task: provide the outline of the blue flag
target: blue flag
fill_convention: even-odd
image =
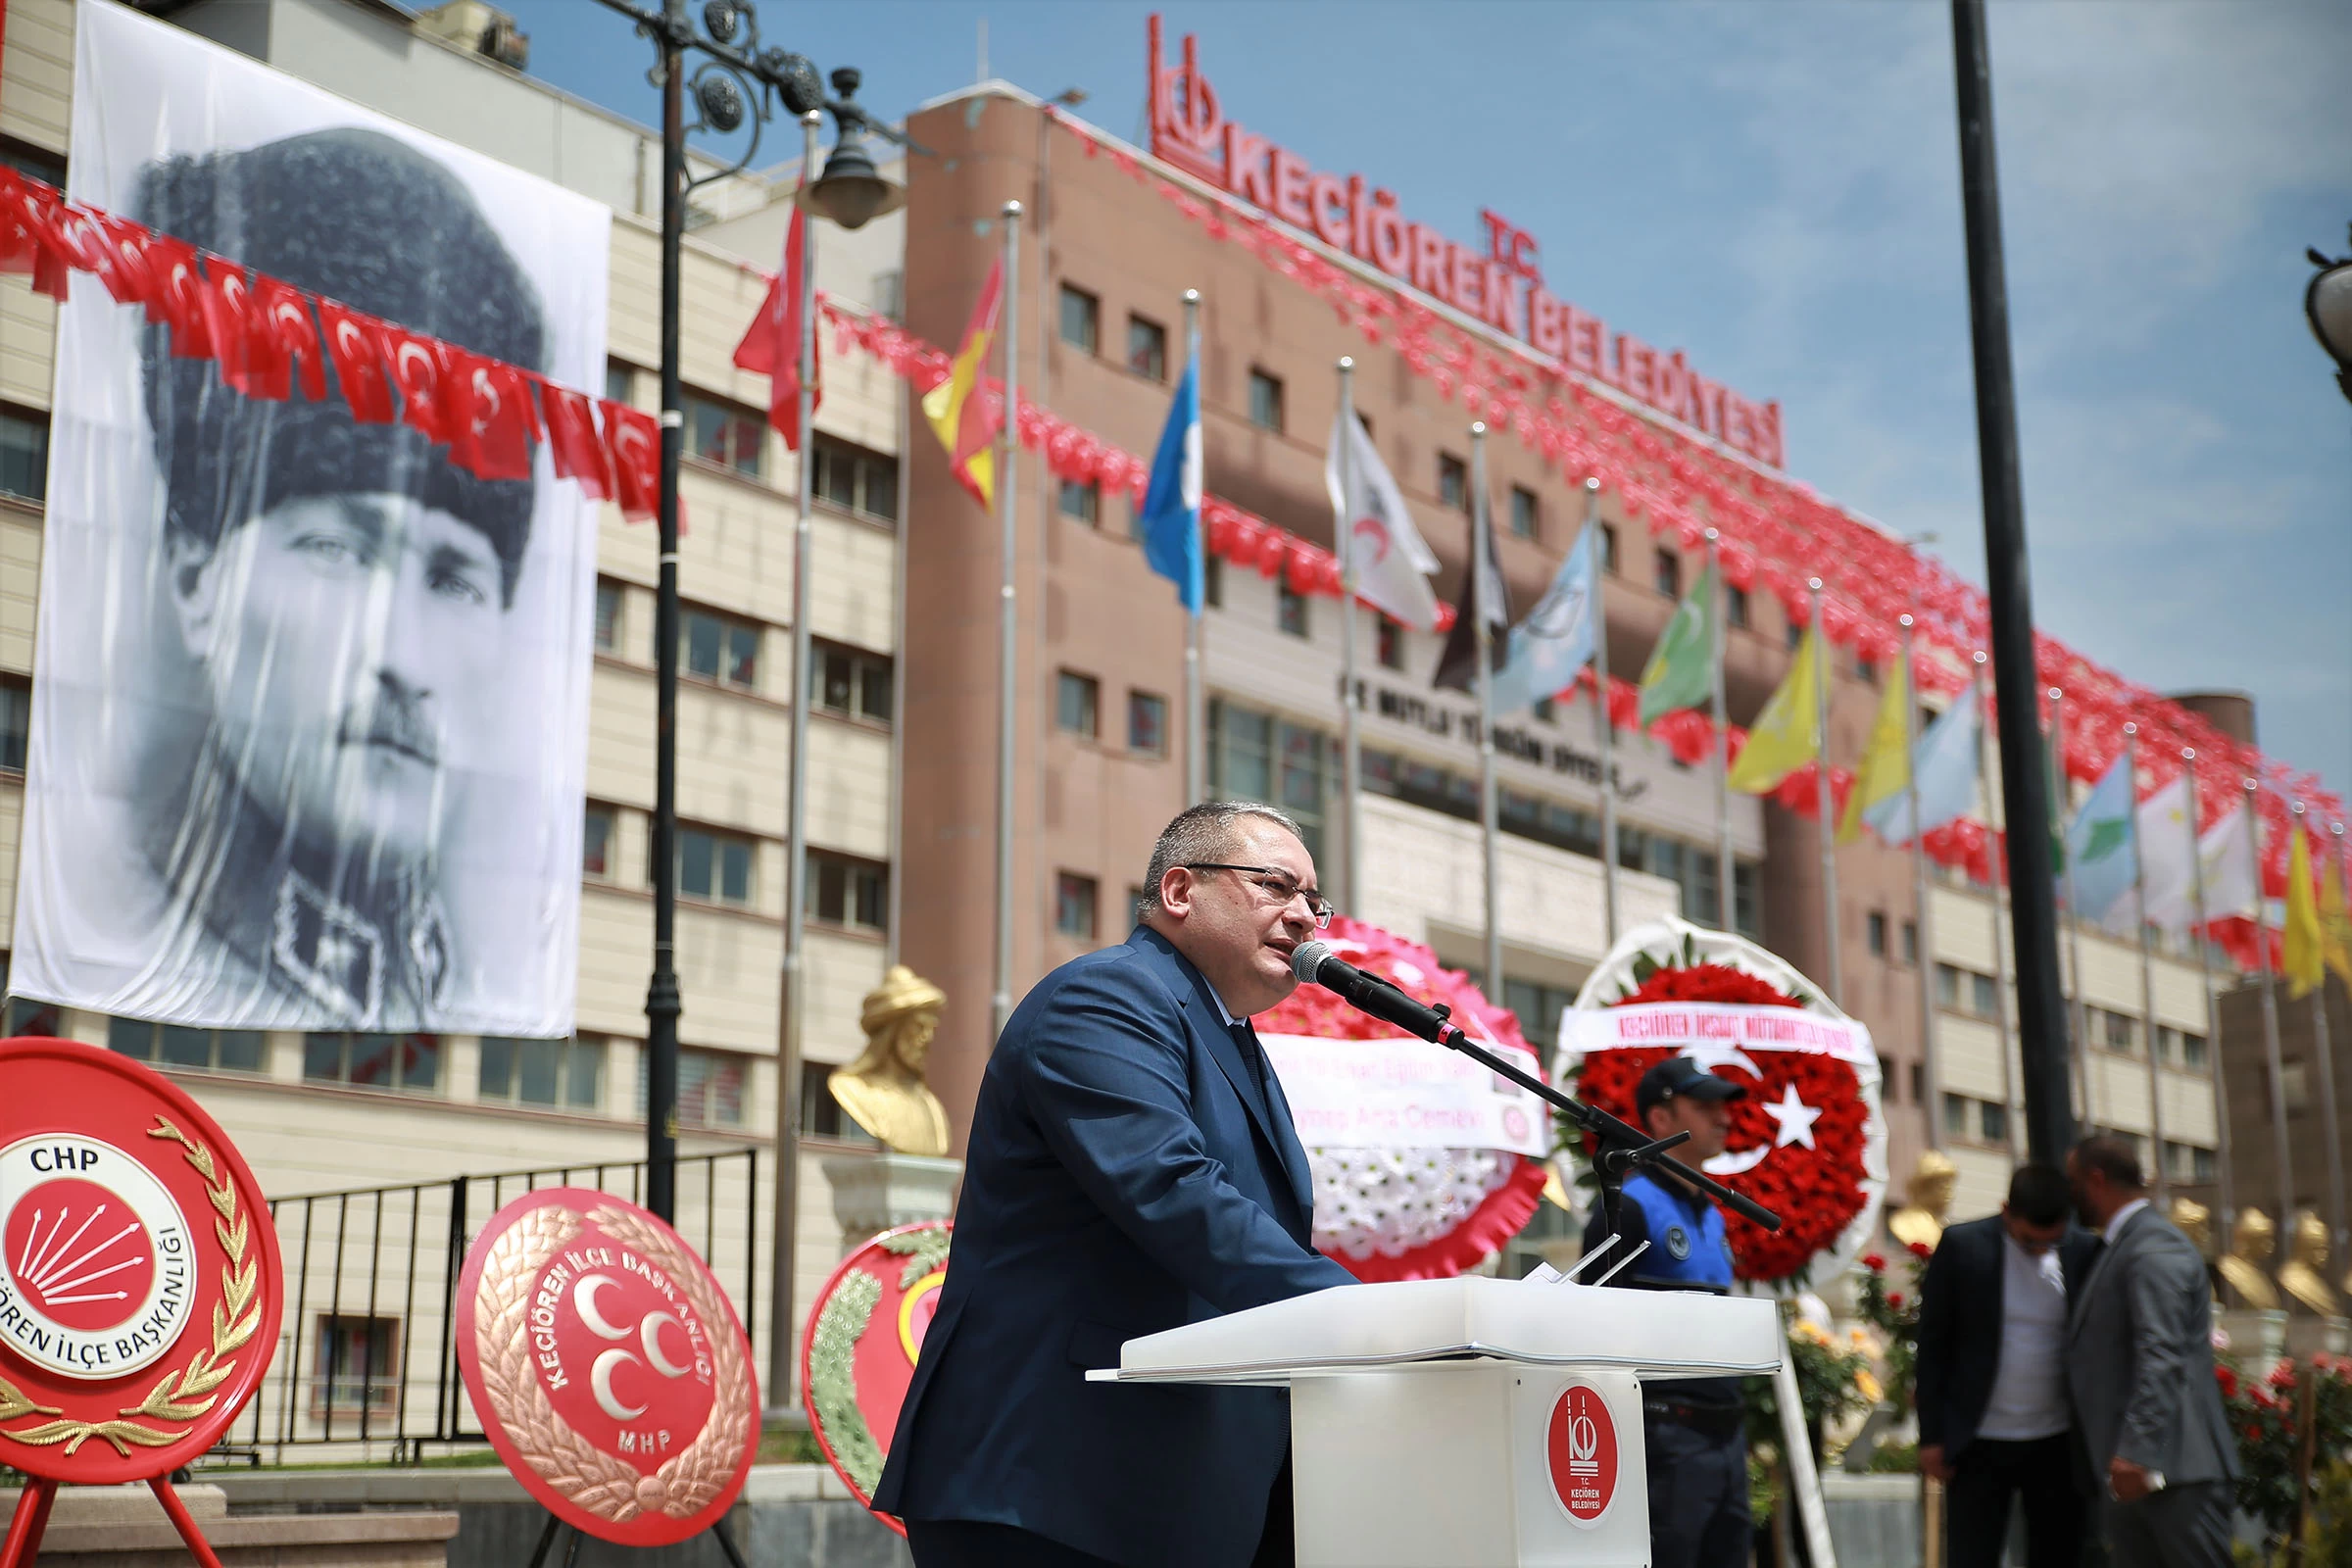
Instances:
[[[1593,657],[1595,637],[1595,556],[1598,546],[1597,530],[1588,525],[1576,545],[1565,557],[1545,592],[1523,621],[1509,630],[1505,663],[1494,675],[1493,707],[1496,716],[1517,712],[1569,687]]]
[[[1923,831],[1932,831],[1966,814],[1975,804],[1979,778],[1977,687],[1972,680],[1917,739],[1910,761]],[[1910,792],[1903,790],[1864,811],[1864,819],[1886,845],[1906,846],[1912,838]]]
[[[2102,922],[2134,893],[2136,877],[2136,846],[2134,842],[2135,788],[2129,749],[2110,765],[2066,828],[2060,893],[2063,898],[2070,886],[2065,872],[2071,870],[2072,905],[2078,916]]]
[[[1200,514],[1203,487],[1201,433],[1196,364],[1188,364],[1175,391],[1170,413],[1157,446],[1139,521],[1146,559],[1152,570],[1177,584],[1180,603],[1194,615],[1201,611],[1204,595]]]

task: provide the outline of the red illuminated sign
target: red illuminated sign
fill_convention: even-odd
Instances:
[[[1774,467],[1783,466],[1781,412],[1777,402],[1756,403],[1690,368],[1682,351],[1663,352],[1625,332],[1610,333],[1604,320],[1555,297],[1543,284],[1536,239],[1490,210],[1480,213],[1487,238],[1484,254],[1403,216],[1392,191],[1367,187],[1361,174],[1339,175],[1317,171],[1297,155],[1226,118],[1213,88],[1200,69],[1196,35],[1185,35],[1181,66],[1165,66],[1160,17],[1149,20],[1151,133],[1152,154],[1420,291],[1530,345],[1563,365]]]

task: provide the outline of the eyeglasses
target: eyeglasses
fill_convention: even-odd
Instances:
[[[1317,895],[1308,892],[1287,873],[1270,867],[1208,862],[1188,862],[1184,868],[1198,871],[1222,870],[1235,872],[1253,884],[1279,906],[1287,906],[1295,900],[1303,899],[1318,930],[1327,927],[1336,912],[1334,906]]]

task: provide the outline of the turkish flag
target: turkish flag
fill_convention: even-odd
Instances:
[[[440,344],[444,357],[444,386],[452,393],[448,413],[453,424],[452,462],[485,480],[524,480],[532,477],[532,442],[543,437],[543,429],[523,372],[512,366]]]
[[[615,493],[612,464],[599,435],[591,401],[585,394],[542,380],[538,383],[554,470],[559,477],[575,479],[589,499],[600,501],[612,499]]]
[[[245,396],[268,401],[285,401],[291,386],[290,368],[253,296],[252,284],[243,269],[217,256],[208,260],[199,298],[223,383]]]
[[[732,362],[738,368],[770,376],[769,424],[781,434],[790,450],[801,450],[798,410],[802,282],[805,258],[804,212],[796,207],[789,223],[781,270],[771,281],[760,311],[735,351]],[[811,335],[811,412],[821,405],[821,344]]]
[[[436,444],[452,445],[468,438],[468,431],[459,416],[464,391],[454,383],[444,357],[445,345],[387,321],[380,326],[385,352],[385,363],[402,399],[401,419]]]
[[[610,400],[600,400],[607,447],[615,480],[615,495],[624,516],[637,521],[659,515],[661,458],[661,428],[653,416]]]
[[[397,411],[386,378],[385,323],[321,297],[318,302],[318,318],[328,356],[356,423],[390,423]]]
[[[303,293],[275,277],[256,273],[251,296],[258,328],[267,333],[273,349],[293,375],[298,375],[305,397],[312,402],[323,402],[326,396],[324,356],[318,331]]]
[[[150,318],[164,320],[170,327],[172,358],[211,359],[215,353],[202,301],[204,281],[194,248],[175,237],[155,233],[148,242],[147,257],[155,284],[155,297],[149,304]]]

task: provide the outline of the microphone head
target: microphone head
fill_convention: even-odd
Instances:
[[[1296,975],[1302,981],[1318,984],[1318,972],[1325,958],[1331,956],[1332,950],[1327,941],[1311,940],[1294,950],[1292,966]]]

